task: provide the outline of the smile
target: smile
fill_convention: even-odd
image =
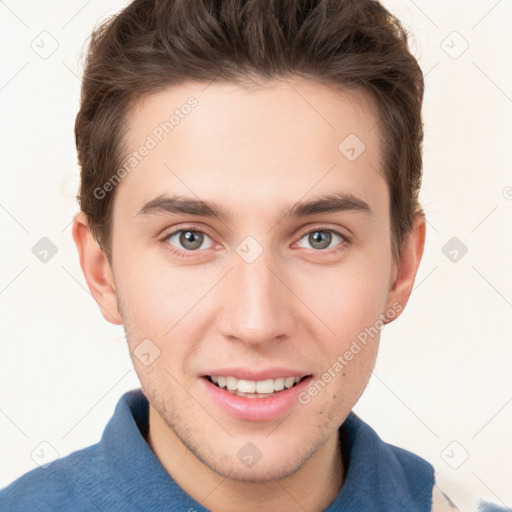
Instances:
[[[249,398],[261,398],[273,396],[277,393],[294,386],[300,382],[304,377],[281,377],[274,379],[259,380],[259,381],[240,379],[230,376],[208,376],[211,382],[220,388],[224,389],[233,394]]]
[[[204,376],[199,379],[209,400],[224,413],[241,420],[254,421],[269,421],[280,417],[292,411],[295,406],[299,404],[298,395],[308,387],[313,377],[309,375],[301,377],[281,377],[257,381],[238,379],[228,376],[213,376]]]

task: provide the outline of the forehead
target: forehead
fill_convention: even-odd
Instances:
[[[161,194],[172,193],[220,202],[229,200],[235,207],[262,206],[269,207],[276,202],[294,202],[308,194],[317,195],[335,189],[364,196],[367,202],[381,201],[386,186],[381,167],[380,143],[373,103],[360,91],[338,91],[308,80],[271,81],[262,86],[248,86],[225,83],[189,83],[163,90],[145,97],[128,114],[126,122],[129,129],[125,140],[123,164],[125,171],[117,192],[126,210],[134,214],[148,201]]]

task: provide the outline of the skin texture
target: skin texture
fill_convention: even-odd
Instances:
[[[204,84],[190,83],[151,95],[129,112],[127,150],[136,151],[153,130],[192,95],[199,104],[117,185],[113,214],[112,267],[89,231],[86,217],[80,212],[74,219],[73,233],[86,281],[106,320],[124,326],[133,363],[150,405],[149,444],[165,468],[183,489],[210,510],[228,512],[236,510],[321,511],[339,494],[344,478],[337,431],[365,389],[374,366],[380,335],[376,335],[307,405],[296,404],[289,415],[271,421],[255,422],[239,420],[222,412],[201,388],[200,376],[212,368],[243,366],[260,369],[276,366],[299,369],[318,378],[342,356],[360,332],[376,323],[395,303],[403,310],[407,303],[424,248],[425,219],[419,216],[395,266],[391,256],[388,188],[382,172],[379,132],[371,104],[361,92],[340,92],[299,78],[249,87],[224,83]],[[172,214],[136,215],[144,203],[164,193],[215,202],[234,212],[231,220]],[[309,200],[336,191],[350,192],[370,205],[373,215],[352,211],[316,214],[301,219],[283,218],[282,211],[300,200]],[[338,149],[339,144],[352,132],[367,146],[357,159],[351,162]],[[163,238],[177,228],[199,230],[206,234],[199,249],[189,249],[178,236]],[[160,356],[147,366],[134,357],[135,348],[147,338],[159,348]],[[235,250],[250,235],[264,251],[250,264]],[[260,460],[249,469],[235,455],[249,441],[263,454]],[[350,243],[333,233],[327,249],[307,234],[332,229],[348,237]],[[169,246],[190,254],[189,258],[170,252]]]

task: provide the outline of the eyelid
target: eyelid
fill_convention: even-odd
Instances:
[[[182,231],[191,231],[203,233],[210,237],[213,241],[214,238],[207,228],[201,226],[201,227],[189,225],[182,225],[184,226],[179,225],[174,227],[168,231],[164,230],[162,235],[158,237],[161,239],[166,239],[175,234]]]

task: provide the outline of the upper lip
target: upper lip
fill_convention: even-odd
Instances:
[[[275,379],[283,377],[297,377],[301,378],[312,374],[305,371],[281,367],[276,367],[259,370],[252,370],[245,367],[239,367],[237,368],[223,368],[211,370],[203,374],[204,377],[209,376],[224,376],[226,377],[231,376],[239,379],[255,381],[261,381],[271,379]]]

